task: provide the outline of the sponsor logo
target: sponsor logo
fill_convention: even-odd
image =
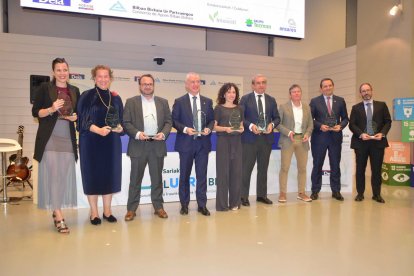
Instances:
[[[84,74],[74,73],[70,73],[69,75],[69,79],[83,80],[85,79],[85,75]]]
[[[200,80],[201,85],[206,85],[206,80]]]
[[[94,8],[93,4],[89,4],[93,1],[91,0],[82,0],[81,2],[83,3],[79,3],[78,8],[82,10],[86,10],[93,11],[94,9]]]
[[[268,24],[264,24],[266,23],[262,20],[256,19],[247,18],[249,19],[246,19],[245,23],[247,27],[257,28],[262,29],[272,29],[272,26]]]
[[[126,12],[126,10],[120,2],[121,1],[117,1],[110,9],[112,11],[122,12]]]
[[[230,24],[234,25],[236,24],[236,20],[229,18],[223,18],[218,16],[219,14],[217,10],[213,15],[209,14],[209,18],[213,23]]]
[[[216,82],[214,80],[210,82],[210,85],[216,85]]]
[[[34,3],[47,4],[53,5],[66,6],[71,6],[71,0],[33,0]]]
[[[296,32],[296,23],[294,19],[292,18],[291,17],[288,21],[288,25],[286,26],[282,26],[278,29],[281,31],[288,32]]]

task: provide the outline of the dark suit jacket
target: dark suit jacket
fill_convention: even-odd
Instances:
[[[383,148],[388,147],[388,144],[386,136],[389,131],[391,127],[392,120],[387,106],[385,102],[373,101],[373,120],[377,126],[377,132],[383,134],[384,138],[378,141],[374,140],[364,141],[359,138],[361,134],[365,133],[366,128],[367,120],[364,104],[364,102],[361,102],[353,106],[351,111],[350,118],[350,122],[349,127],[353,134],[351,141],[351,148],[356,149],[364,146],[364,143],[368,142],[375,143],[376,147]]]
[[[58,118],[58,112],[53,113],[53,115],[40,118],[38,116],[39,110],[51,107],[53,104],[53,102],[57,100],[57,89],[56,85],[52,82],[46,82],[41,84],[35,92],[34,103],[33,102],[32,113],[33,117],[37,117],[39,122],[39,125],[36,137],[34,153],[34,159],[40,162],[42,158],[46,145],[52,133]],[[69,89],[72,102],[72,107],[74,112],[76,113],[77,102],[80,96],[80,93],[78,88],[69,84],[68,85],[68,89]],[[78,155],[76,139],[76,134],[74,122],[69,122],[70,128],[70,132],[72,143],[73,151],[75,156],[75,160],[78,160]]]
[[[126,132],[130,137],[127,151],[127,155],[131,157],[138,157],[144,149],[146,143],[147,142],[135,139],[136,135],[139,131],[144,132],[144,124],[142,104],[142,99],[140,95],[127,99],[124,110],[123,117],[124,127]],[[154,100],[157,114],[157,121],[158,129],[157,133],[162,132],[165,137],[164,141],[152,141],[156,146],[155,153],[158,157],[167,156],[166,143],[164,142],[168,137],[172,127],[172,122],[170,109],[167,100],[156,96],[154,96]]]
[[[292,103],[289,99],[289,101],[283,105],[279,106],[279,112],[281,120],[280,124],[276,127],[281,134],[279,140],[279,145],[282,149],[291,145],[292,143],[288,135],[290,131],[294,132],[295,122],[292,105]],[[303,114],[302,121],[302,129],[300,133],[307,134],[310,139],[313,129],[313,121],[310,110],[309,106],[302,103],[302,110]],[[309,150],[309,143],[303,143],[306,149]]]
[[[175,100],[173,107],[172,114],[173,126],[177,131],[175,146],[175,150],[179,152],[187,152],[192,150],[193,137],[183,133],[185,127],[193,128],[193,115],[190,100],[188,93],[184,94],[186,95],[180,97]],[[200,95],[201,110],[206,114],[206,127],[212,130],[214,126],[214,112],[212,106],[212,100],[206,97]],[[207,152],[211,151],[211,131],[210,134],[199,138],[202,142],[203,147]]]
[[[258,112],[257,102],[256,101],[254,92],[250,92],[242,97],[240,101],[240,104],[244,110],[244,122],[243,120],[244,127],[244,131],[242,135],[242,143],[254,143],[258,136],[252,132],[249,128],[250,124],[257,124],[259,115]],[[273,122],[275,128],[279,125],[280,119],[275,98],[265,93],[265,114],[269,121],[269,123]],[[274,135],[272,131],[270,134],[264,134],[265,137],[268,144],[273,144],[274,140]]]
[[[327,107],[323,94],[312,99],[310,103],[311,113],[314,120],[314,129],[312,134],[311,143],[321,143],[326,142],[326,140],[329,136],[333,138],[334,141],[338,143],[342,143],[343,137],[342,131],[336,132],[333,131],[323,132],[319,129],[324,122],[328,113]],[[338,124],[341,125],[342,130],[347,126],[349,121],[348,116],[346,105],[344,98],[334,95],[333,94],[332,103],[332,110],[334,113]]]

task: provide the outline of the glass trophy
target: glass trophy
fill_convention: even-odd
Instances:
[[[267,121],[267,117],[265,113],[261,112],[258,117],[258,120],[256,126],[257,126],[257,130],[261,133],[263,133],[267,131],[267,127],[268,123]]]
[[[327,125],[331,130],[336,124],[337,126],[337,122],[336,117],[334,112],[332,110],[331,114],[327,113],[324,121],[323,124]]]
[[[73,113],[72,101],[69,95],[65,93],[61,92],[62,93],[58,93],[58,95],[57,99],[60,99],[64,101],[63,105],[62,107],[58,109],[58,117],[61,118],[68,116],[71,116]]]
[[[237,131],[240,130],[241,117],[240,110],[236,108],[231,113],[229,119],[229,124],[231,128],[233,131]]]
[[[107,112],[105,119],[105,124],[110,127],[111,127],[111,130],[118,130],[121,128],[120,125],[120,121],[118,111],[115,107],[111,106],[109,106]]]
[[[203,111],[199,110],[194,114],[193,121],[193,127],[195,131],[194,134],[197,135],[201,134],[206,126],[206,115]]]
[[[368,134],[369,135],[371,139],[373,139],[375,135],[376,134],[378,133],[378,129],[377,124],[375,121],[371,121],[370,123],[371,127],[371,129],[368,128],[368,121],[367,123],[367,127],[364,132]]]
[[[150,114],[144,117],[144,132],[149,138],[153,138],[157,135],[158,129],[157,123],[154,115],[152,114]]]

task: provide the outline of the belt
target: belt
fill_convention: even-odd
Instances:
[[[294,135],[302,135],[302,133],[294,133]]]
[[[151,142],[156,141],[152,138],[147,138],[149,139],[145,139],[144,141]]]

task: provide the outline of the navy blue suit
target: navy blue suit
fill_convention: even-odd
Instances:
[[[342,130],[338,132],[330,131],[324,132],[320,130],[321,127],[324,123],[328,113],[328,111],[324,96],[320,94],[320,96],[313,98],[310,103],[311,113],[314,120],[314,129],[311,138],[311,146],[313,161],[313,167],[311,176],[312,186],[312,193],[319,193],[322,185],[322,170],[327,150],[328,152],[330,167],[330,184],[332,192],[340,192],[341,186],[340,179],[341,175],[340,168],[341,153],[343,136]],[[332,110],[335,115],[337,123],[341,126],[341,129],[345,128],[349,122],[346,104],[344,98],[338,96],[332,95]]]
[[[195,169],[197,182],[196,185],[196,198],[199,207],[205,207],[207,200],[206,192],[207,190],[207,174],[208,156],[211,149],[211,131],[214,126],[214,112],[212,106],[212,100],[206,97],[200,95],[201,110],[206,114],[206,127],[210,129],[210,134],[205,136],[196,136],[196,139],[192,136],[183,133],[185,127],[189,128],[193,128],[193,115],[190,101],[189,94],[185,95],[175,100],[172,111],[173,126],[177,131],[175,146],[175,150],[179,152],[180,160],[180,171],[179,194],[181,205],[188,207],[190,199],[190,186],[189,179],[192,169],[194,159],[195,161]]]
[[[244,111],[244,132],[242,133],[243,155],[243,165],[241,195],[242,198],[247,198],[249,194],[251,174],[257,159],[257,197],[267,197],[267,173],[272,144],[274,143],[274,135],[273,130],[271,133],[258,135],[253,133],[249,128],[250,124],[257,124],[259,115],[258,108],[254,91],[243,96],[240,101],[240,105]],[[265,103],[265,113],[269,123],[273,123],[274,128],[279,125],[280,119],[275,98],[265,93],[264,95]]]

